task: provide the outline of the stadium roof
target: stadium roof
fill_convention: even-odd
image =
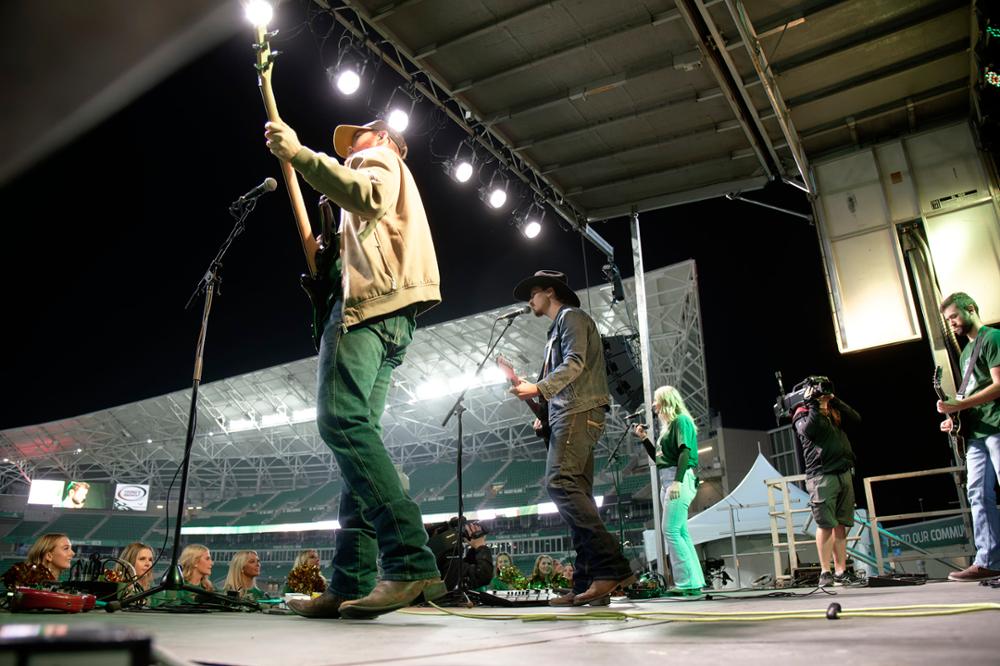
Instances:
[[[199,390],[198,428],[193,451],[190,482],[193,497],[202,502],[229,495],[304,487],[322,483],[339,476],[332,455],[319,437],[314,420],[317,358],[310,358],[203,385]],[[190,389],[54,422],[10,429],[0,432],[0,492],[16,492],[22,473],[31,478],[64,478],[153,484],[153,497],[163,495],[182,458],[190,400]],[[440,425],[457,396],[457,388],[472,372],[486,350],[497,311],[490,311],[418,329],[403,364],[394,374],[383,422],[383,437],[394,461],[410,471],[420,464],[455,459],[457,424]],[[670,383],[681,388],[699,425],[708,426],[708,402],[695,264],[689,261],[648,272],[646,278],[654,384]],[[531,429],[529,410],[506,392],[507,385],[491,361],[480,381],[466,395],[464,423],[464,456],[468,459],[541,459],[545,449]],[[538,375],[549,322],[548,318],[519,317],[497,347],[525,377]],[[584,307],[593,312],[603,335],[631,334],[635,313],[628,310],[634,299],[631,279],[625,281],[626,301],[610,307],[610,287],[600,286],[579,292]],[[610,449],[624,430],[617,405],[601,446]]]

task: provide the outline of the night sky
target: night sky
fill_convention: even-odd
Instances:
[[[183,306],[232,225],[228,203],[270,175],[282,183],[278,164],[263,145],[264,110],[257,87],[249,29],[176,73],[113,116],[0,189],[0,208],[4,215],[4,395],[0,429],[60,419],[189,387],[202,301],[186,311]],[[858,477],[948,465],[951,453],[939,432],[930,383],[932,364],[926,340],[844,356],[837,351],[815,228],[803,219],[721,199],[641,215],[647,270],[690,258],[697,262],[711,404],[729,428],[773,428],[774,370],[782,370],[788,387],[812,372],[831,375],[840,396],[860,410],[866,427],[851,436],[859,459]],[[541,267],[564,270],[577,290],[585,286],[581,242],[578,234],[561,230],[550,211],[541,237],[527,242],[509,223],[509,214],[491,214],[471,188],[455,185],[432,158],[450,156],[464,134],[449,124],[435,132],[428,102],[421,104],[408,132],[409,164],[420,187],[435,238],[445,301],[419,320],[422,326],[512,303],[512,285]],[[263,197],[224,263],[222,295],[216,299],[209,328],[204,378],[208,382],[313,355],[308,329],[309,306],[297,283],[304,264],[283,184],[278,191]],[[371,120],[364,93],[345,99],[330,89],[314,38],[306,30],[282,45],[274,83],[279,110],[307,146],[330,153],[335,124]],[[614,245],[622,274],[632,275],[627,219],[597,223],[599,233]],[[747,195],[807,213],[809,205],[800,191],[781,185]],[[941,484],[900,490],[901,497],[923,496],[927,505],[953,500],[953,487]],[[384,104],[397,79],[383,67],[372,106]],[[601,282],[602,256],[587,243],[590,285]],[[304,197],[314,218],[316,196],[303,181]],[[277,25],[291,28],[286,5]],[[329,45],[325,65],[336,57]]]

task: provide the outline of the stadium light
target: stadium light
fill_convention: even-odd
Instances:
[[[397,87],[393,91],[382,115],[392,129],[401,133],[405,131],[409,125],[413,112],[419,97],[415,90],[401,87]]]
[[[475,173],[476,155],[474,148],[470,145],[463,141],[457,146],[454,156],[443,163],[443,168],[452,180],[460,184],[468,182]]]
[[[263,0],[249,0],[244,7],[245,18],[254,26],[265,26],[270,22],[273,17],[273,9],[270,3]]]

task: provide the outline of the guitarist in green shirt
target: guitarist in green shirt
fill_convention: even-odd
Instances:
[[[961,382],[958,395],[954,399],[937,401],[937,411],[948,416],[941,424],[942,431],[951,433],[958,428],[960,411],[961,435],[966,438],[967,489],[977,553],[973,564],[965,570],[949,574],[950,581],[971,582],[1000,576],[1000,519],[995,488],[1000,473],[1000,330],[983,325],[977,303],[967,294],[959,292],[948,296],[941,305],[942,316],[956,336],[965,336],[968,341],[960,356]]]

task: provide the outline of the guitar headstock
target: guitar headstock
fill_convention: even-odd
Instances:
[[[947,400],[947,397],[942,388],[941,382],[943,371],[941,366],[936,366],[932,380],[932,385],[937,396],[941,401]]]
[[[271,50],[270,45],[270,40],[277,34],[277,30],[268,32],[265,25],[256,25],[255,32],[256,42],[252,45],[256,55],[256,61],[255,66],[262,86],[265,82],[269,83],[273,63],[276,57],[280,52]]]

